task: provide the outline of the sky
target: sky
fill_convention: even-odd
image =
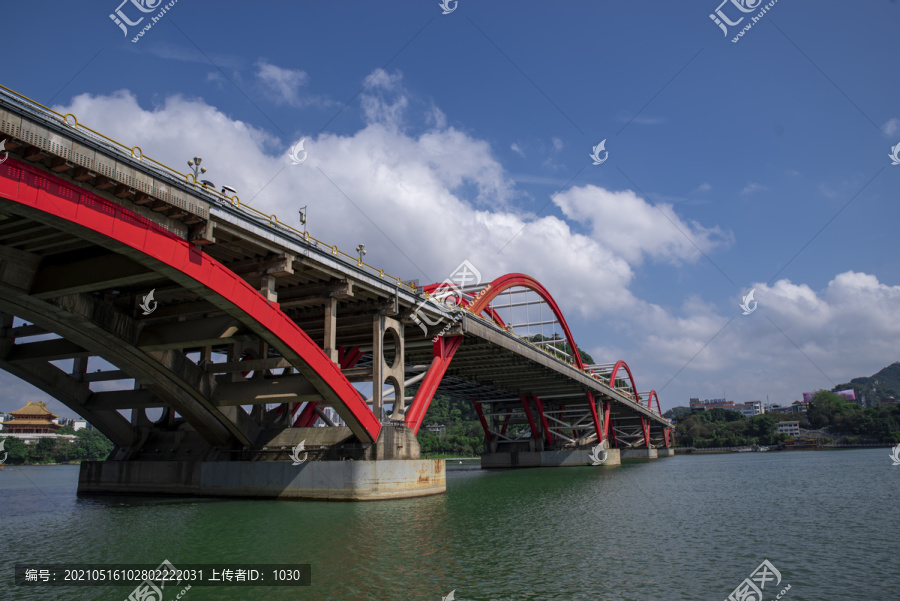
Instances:
[[[601,363],[626,360],[640,390],[657,390],[663,410],[687,403],[690,397],[791,402],[808,390],[827,389],[900,360],[900,265],[897,260],[899,166],[889,157],[900,142],[900,78],[892,65],[900,23],[900,4],[892,0],[841,2],[732,0],[567,2],[456,2],[420,1],[247,4],[227,1],[84,1],[74,8],[21,2],[4,7],[6,22],[33,25],[6,28],[0,83],[179,169],[193,156],[202,156],[209,180],[236,188],[241,202],[288,219],[307,205],[309,232],[348,251],[364,242],[367,262],[407,279],[438,283],[467,259],[489,280],[511,271],[532,275],[548,288],[562,308],[579,345]],[[1,410],[48,397],[4,373]],[[307,159],[295,166],[288,155],[302,139]],[[588,155],[605,139],[599,165]],[[65,416],[73,413],[53,400],[47,405]]]

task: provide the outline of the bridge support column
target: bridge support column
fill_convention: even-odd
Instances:
[[[284,461],[228,461],[210,462],[188,461],[128,461],[82,462],[79,478],[78,494],[161,494],[165,495],[358,501],[396,499],[441,494],[446,491],[445,460],[381,460],[377,461],[310,461],[297,465]]]
[[[391,420],[403,420],[406,412],[404,381],[405,383],[403,326],[398,320],[380,314],[374,318],[373,339],[373,390],[372,409],[378,419],[382,419],[383,411],[383,386],[387,383],[393,386],[394,390],[393,410],[391,416]],[[387,337],[391,338],[394,347],[392,360],[388,362],[385,353],[385,341]]]
[[[662,448],[656,449],[658,457],[673,456],[675,455],[675,449],[671,447]]]
[[[655,448],[637,447],[635,448],[626,448],[620,449],[621,453],[621,459],[654,459],[658,457],[658,450]]]
[[[547,467],[594,466],[591,449],[574,449],[572,450],[546,451],[516,451],[487,453],[481,456],[481,467],[486,469],[491,468]],[[621,465],[620,449],[609,449],[607,453],[607,460],[595,467]]]
[[[324,351],[334,363],[338,363],[339,359],[336,338],[336,331],[337,327],[336,323],[337,301],[336,297],[329,297],[325,304],[324,331]]]

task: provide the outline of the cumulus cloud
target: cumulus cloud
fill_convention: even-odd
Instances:
[[[182,170],[188,157],[203,156],[209,179],[236,187],[241,200],[288,221],[301,205],[309,205],[309,229],[314,236],[346,250],[365,242],[369,262],[405,279],[440,282],[466,257],[489,279],[511,271],[529,273],[546,285],[578,328],[579,337],[598,360],[628,359],[642,390],[647,382],[659,389],[679,372],[669,391],[677,387],[683,396],[721,396],[720,383],[726,382],[732,397],[740,393],[758,396],[796,388],[798,377],[828,387],[827,375],[835,382],[872,373],[894,358],[900,308],[900,288],[880,282],[874,275],[852,272],[838,274],[822,291],[786,280],[756,285],[759,309],[750,316],[740,316],[738,292],[725,304],[702,298],[648,300],[635,293],[635,269],[648,262],[663,266],[690,264],[728,248],[735,239],[729,230],[687,219],[666,203],[653,205],[630,190],[613,190],[594,185],[575,186],[552,198],[560,213],[535,217],[523,207],[523,196],[487,141],[449,125],[437,106],[425,107],[419,116],[426,127],[411,127],[415,108],[399,74],[378,70],[371,75],[361,95],[362,126],[349,133],[300,134],[288,141],[229,116],[202,100],[172,95],[153,108],[143,108],[127,90],[104,96],[80,95],[58,111],[74,113],[80,121],[128,144],[139,144],[146,154]],[[308,160],[292,166],[285,152],[305,136]],[[664,407],[686,400],[662,396]]]
[[[310,76],[303,70],[280,67],[261,59],[255,63],[256,70],[255,75],[266,97],[276,105],[285,105],[300,108],[315,106],[319,107],[336,105],[337,103],[329,100],[322,96],[309,93],[304,90],[310,83]]]
[[[570,188],[553,198],[567,218],[590,226],[593,240],[634,265],[639,264],[647,257],[675,262],[696,260],[700,254],[731,243],[733,236],[717,227],[707,228],[695,222],[686,222],[679,217],[670,204],[661,203],[654,206],[630,190],[613,191],[592,185]]]

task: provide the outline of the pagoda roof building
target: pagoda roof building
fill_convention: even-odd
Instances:
[[[61,426],[51,421],[59,417],[47,409],[45,402],[28,401],[25,407],[9,413],[14,417],[11,421],[1,422],[4,428],[3,432],[11,434],[54,434]]]

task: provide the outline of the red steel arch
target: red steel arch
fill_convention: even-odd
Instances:
[[[637,402],[640,403],[639,396],[637,392],[637,388],[632,374],[628,366],[624,360],[618,360],[614,367],[610,377],[609,386],[616,389],[615,382],[617,373],[620,367],[624,367],[629,379],[632,389],[632,394]]]
[[[0,197],[25,208],[33,218],[58,226],[62,225],[74,232],[89,230],[91,236],[99,235],[108,245],[133,249],[168,273],[188,278],[232,305],[271,334],[284,350],[298,358],[315,376],[317,389],[343,404],[349,413],[348,425],[361,440],[368,442],[377,440],[382,425],[355,388],[317,344],[274,303],[270,302],[244,280],[194,245],[161,227],[155,223],[122,206],[15,159],[9,159],[0,166]]]
[[[472,312],[478,315],[485,313],[492,318],[496,315],[490,304],[499,294],[512,287],[521,286],[536,292],[550,307],[554,315],[562,327],[578,368],[584,371],[584,366],[573,337],[560,308],[545,287],[532,277],[521,273],[511,273],[499,277],[484,287],[467,307]],[[439,338],[434,344],[434,357],[430,367],[406,413],[405,424],[417,434],[434,394],[462,341],[462,336]],[[441,284],[435,284],[423,287],[427,292],[438,288]]]
[[[573,337],[565,319],[558,305],[545,287],[532,277],[521,273],[512,273],[501,276],[486,286],[472,304],[468,307],[471,312],[478,314],[485,312],[490,316],[493,312],[489,305],[498,295],[510,288],[519,286],[527,288],[536,293],[548,304],[563,330],[567,341],[572,351],[575,362],[579,369],[584,370],[584,366]]]
[[[648,396],[648,400],[647,401],[648,405],[648,409],[652,409],[651,405],[651,401],[655,399],[658,413],[662,415],[658,398],[657,394],[655,390],[651,390]]]

